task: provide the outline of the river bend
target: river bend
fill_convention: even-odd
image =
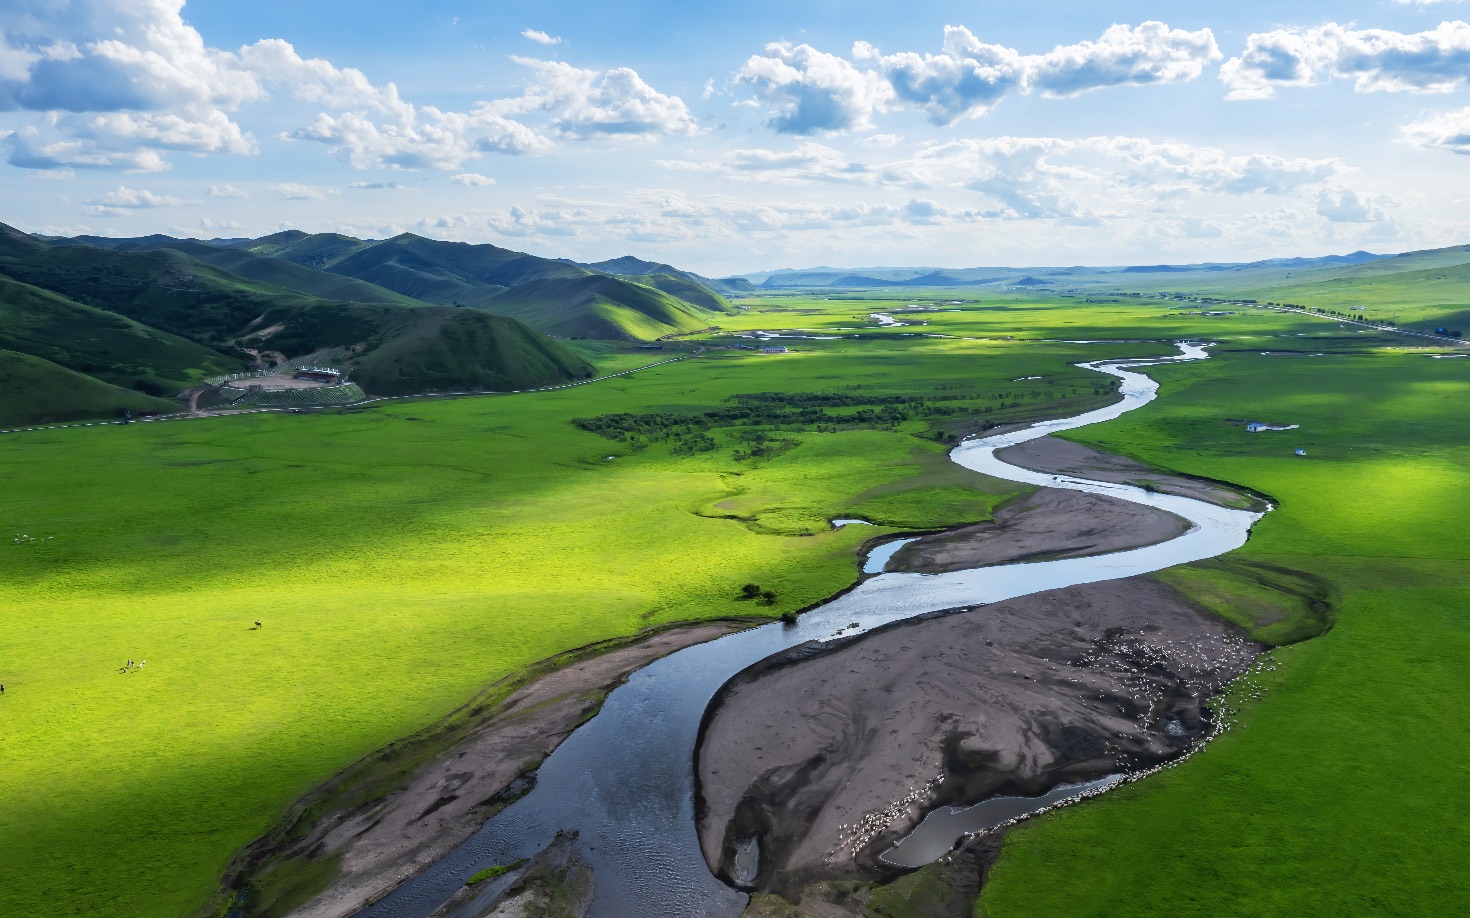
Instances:
[[[594,918],[625,918],[630,915],[732,918],[741,912],[748,897],[714,878],[703,859],[694,819],[694,757],[701,719],[710,700],[730,678],[761,659],[803,642],[856,634],[887,623],[927,613],[1002,600],[1078,584],[1124,578],[1222,554],[1243,545],[1258,514],[1130,486],[1029,471],[996,459],[995,450],[1042,436],[1106,421],[1147,404],[1157,395],[1157,382],[1129,368],[1208,357],[1202,346],[1181,343],[1179,357],[1089,363],[1080,365],[1121,378],[1122,400],[1099,410],[963,443],[950,454],[959,465],[995,477],[1035,485],[1098,493],[1172,512],[1193,524],[1185,534],[1155,545],[1099,556],[1006,565],[940,574],[882,573],[800,617],[795,626],[773,623],[681,650],[638,671],[609,695],[599,714],[573,733],[539,768],[535,789],[490,820],[474,837],[361,912],[359,918],[426,918],[463,887],[466,879],[482,868],[534,856],[562,830],[578,831],[578,851],[593,870],[597,894],[590,913]],[[487,887],[480,900],[498,892]]]

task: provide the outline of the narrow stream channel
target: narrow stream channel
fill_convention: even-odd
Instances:
[[[590,914],[596,918],[687,916],[732,918],[741,912],[748,898],[714,878],[704,861],[694,823],[694,754],[701,718],[711,698],[735,674],[765,657],[804,642],[852,634],[920,614],[1003,600],[1065,586],[1129,577],[1221,554],[1243,545],[1259,515],[1134,487],[1034,472],[1003,463],[993,455],[997,449],[1053,433],[1110,420],[1155,398],[1157,383],[1127,368],[1208,358],[1202,347],[1181,343],[1179,357],[1081,364],[1122,379],[1121,402],[1071,418],[1044,422],[1025,429],[965,442],[950,455],[960,465],[992,476],[1028,484],[1099,493],[1169,511],[1194,524],[1185,534],[1160,544],[1101,556],[1015,564],[942,574],[886,573],[871,577],[855,589],[801,616],[796,626],[775,623],[681,650],[636,672],[608,697],[600,713],[570,736],[540,767],[534,790],[489,821],[474,837],[361,913],[362,918],[426,918],[456,893],[476,870],[534,856],[562,830],[578,831],[578,851],[593,870],[596,895]]]

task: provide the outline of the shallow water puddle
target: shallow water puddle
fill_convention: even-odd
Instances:
[[[888,563],[896,553],[908,544],[918,541],[918,536],[893,540],[877,546],[872,549],[862,565],[862,572],[866,574],[879,574],[885,571]]]

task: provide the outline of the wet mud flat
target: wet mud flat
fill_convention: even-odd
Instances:
[[[721,620],[675,627],[592,645],[549,658],[493,687],[482,698],[425,733],[378,752],[300,802],[285,826],[243,851],[227,884],[246,890],[241,914],[255,914],[270,903],[260,902],[257,890],[284,884],[270,873],[336,862],[332,882],[288,914],[302,918],[339,918],[353,914],[470,837],[490,816],[535,786],[537,765],[581,724],[596,713],[607,694],[635,671],[661,657],[756,624],[758,620]]]
[[[998,795],[1037,796],[1057,786],[1147,767],[1178,757],[1210,729],[1207,701],[1247,667],[1263,649],[1150,575],[1062,588],[949,614],[904,622],[830,649],[800,647],[757,664],[726,684],[707,714],[697,760],[699,838],[708,863],[723,880],[736,880],[736,854],[756,840],[755,870],[741,879],[746,887],[799,899],[804,888],[824,881],[891,879],[899,870],[879,858],[932,810],[944,805],[966,806]]]

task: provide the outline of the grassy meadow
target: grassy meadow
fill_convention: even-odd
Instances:
[[[0,915],[182,916],[205,902],[231,854],[276,822],[295,798],[368,752],[438,719],[499,677],[560,651],[660,623],[755,612],[775,615],[813,603],[853,582],[859,543],[887,531],[981,520],[1016,487],[958,469],[923,418],[885,424],[833,424],[823,431],[770,431],[770,454],[736,460],[748,428],[708,431],[716,449],[675,456],[668,441],[634,445],[578,429],[570,420],[613,413],[698,413],[745,393],[855,392],[858,398],[944,394],[960,414],[1008,418],[1075,412],[1113,397],[1071,365],[1087,347],[914,339],[826,343],[823,349],[777,356],[722,351],[588,386],[519,396],[400,402],[333,414],[260,415],[28,433],[0,438],[0,528],[37,540],[0,542],[0,649],[4,740],[0,754]],[[610,370],[655,360],[580,341],[582,352]],[[749,580],[778,594],[771,607],[735,600]],[[885,525],[831,530],[828,518],[857,515]],[[1015,378],[1048,373],[1047,390]],[[123,674],[128,659],[147,665]]]
[[[976,911],[985,916],[1449,915],[1461,911],[1470,888],[1462,869],[1467,830],[1470,731],[1458,709],[1470,647],[1470,538],[1463,525],[1460,496],[1470,485],[1470,422],[1461,407],[1470,397],[1470,362],[1386,351],[1311,359],[1223,353],[1207,363],[1153,370],[1164,383],[1160,400],[1143,411],[1068,435],[1109,450],[1192,473],[1244,483],[1280,500],[1236,557],[1303,570],[1331,581],[1340,592],[1335,628],[1322,637],[1272,651],[1273,667],[1238,684],[1233,703],[1241,711],[1236,727],[1188,764],[1080,807],[1059,811],[1010,834]],[[1300,424],[1301,430],[1250,435],[1222,419],[1249,416]]]
[[[1105,379],[1070,365],[1081,360],[1169,353],[1176,336],[1220,340],[1215,361],[1164,370],[1165,398],[1085,436],[1168,468],[1241,482],[1282,499],[1243,553],[1329,578],[1345,591],[1338,627],[1325,637],[1281,650],[1275,686],[1216,749],[1168,775],[1014,834],[982,905],[987,915],[1120,914],[1139,888],[1181,913],[1218,914],[1227,891],[1259,914],[1289,900],[1280,872],[1353,871],[1337,888],[1385,897],[1396,884],[1431,902],[1436,888],[1409,860],[1444,867],[1465,738],[1449,692],[1467,634],[1453,615],[1469,584],[1452,515],[1467,439],[1454,414],[1470,363],[1391,351],[1402,338],[1340,332],[1334,322],[1255,309],[1220,319],[1178,314],[1178,304],[884,290],[867,298],[775,297],[742,300],[718,332],[691,337],[704,355],[588,386],[518,396],[412,401],[310,415],[260,415],[0,436],[0,528],[38,541],[0,541],[0,774],[0,915],[187,916],[210,896],[231,854],[275,824],[295,798],[377,747],[433,723],[494,680],[560,651],[667,622],[800,609],[851,584],[861,543],[882,533],[984,519],[1016,486],[964,472],[944,457],[953,438],[988,423],[1076,413],[1113,398]],[[841,406],[827,425],[720,426],[661,439],[611,439],[573,425],[574,418],[696,416],[762,393],[926,398],[937,414],[863,421]],[[840,338],[784,341],[795,353],[767,356],[725,349],[741,332],[800,328]],[[567,344],[606,373],[675,355],[579,340]],[[1249,436],[1220,419],[1250,415],[1304,425],[1300,432]],[[1397,872],[1368,870],[1368,830],[1396,845]],[[887,329],[866,317],[911,303],[942,306]],[[735,599],[746,581],[778,594],[770,607]],[[882,525],[831,530],[828,519],[854,515]],[[1261,356],[1271,349],[1322,352],[1322,357]],[[148,660],[142,671],[119,672],[125,660]]]
[[[1093,294],[1086,296],[1039,296],[1007,292],[978,294],[970,291],[900,290],[875,293],[822,295],[794,294],[739,301],[743,309],[718,321],[728,335],[710,336],[723,342],[756,330],[792,330],[793,334],[888,339],[930,335],[1024,341],[1097,341],[1100,357],[1117,356],[1120,343],[1129,342],[1128,354],[1150,345],[1131,342],[1200,338],[1222,341],[1224,349],[1333,350],[1384,347],[1425,346],[1425,342],[1371,330],[1345,327],[1323,318],[1248,307],[1232,307],[1229,315],[1202,316],[1200,305],[1172,300]],[[882,327],[870,314],[890,314],[903,327]],[[776,343],[818,348],[822,342],[780,339]],[[1341,305],[1337,300],[1319,299],[1311,305]]]

